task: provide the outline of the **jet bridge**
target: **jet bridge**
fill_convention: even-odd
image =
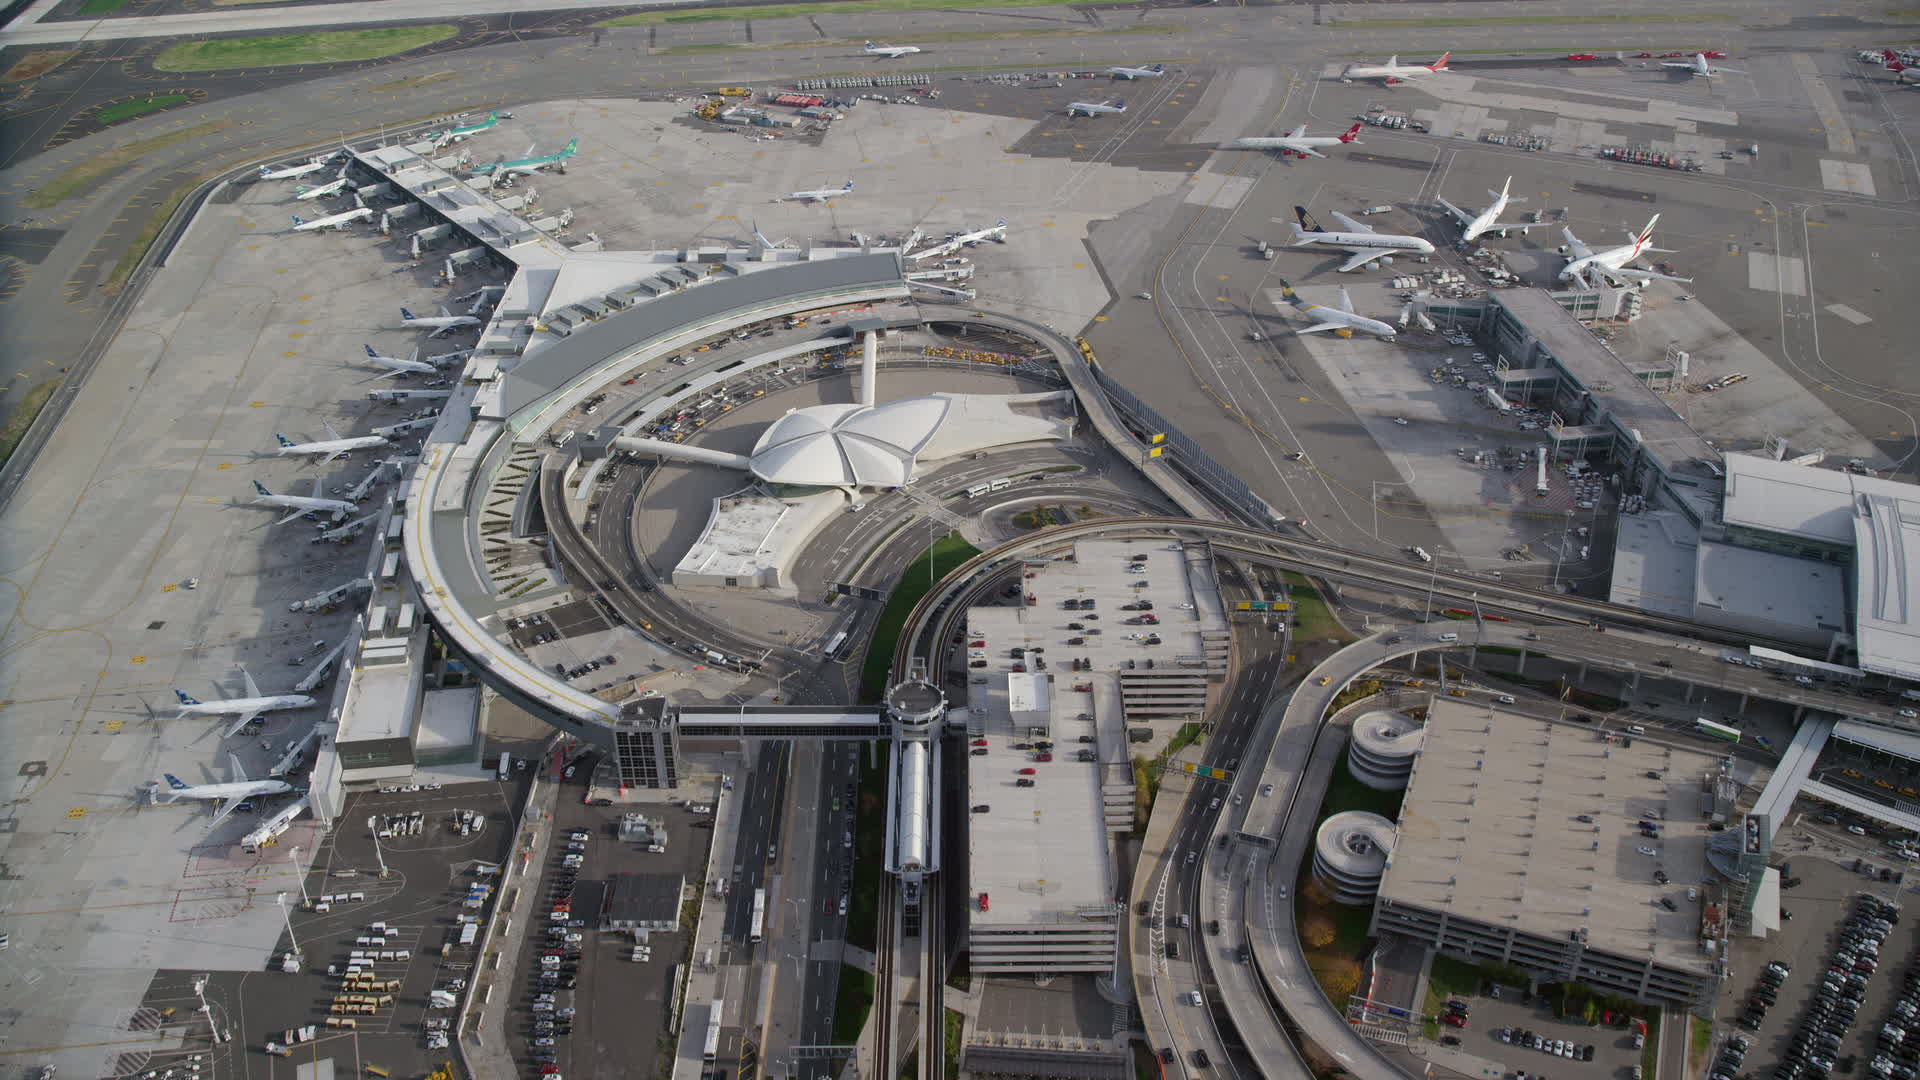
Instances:
[[[296,601],[289,606],[289,611],[296,613],[310,613],[340,602],[360,591],[371,591],[373,584],[371,577],[356,579],[331,588],[304,600]]]

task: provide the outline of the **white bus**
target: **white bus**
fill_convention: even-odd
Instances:
[[[823,658],[829,661],[838,661],[841,657],[842,651],[848,641],[849,635],[847,631],[843,630],[836,633],[829,641],[823,653]]]
[[[752,907],[749,938],[751,943],[759,943],[763,942],[765,914],[766,894],[765,888],[755,890]]]
[[[716,1000],[711,1003],[706,1032],[702,1059],[707,1062],[714,1062],[718,1059],[721,1034],[722,1001]]]
[[[512,768],[510,754],[503,752],[500,756],[498,764],[498,779],[502,781],[510,780]]]

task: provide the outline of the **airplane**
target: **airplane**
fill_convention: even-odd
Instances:
[[[275,437],[279,444],[278,457],[300,456],[321,456],[320,464],[326,464],[355,450],[390,446],[389,440],[377,435],[348,438],[340,436],[331,426],[324,424],[330,436],[329,440],[304,443],[295,443],[283,434],[277,432]]]
[[[1311,219],[1304,207],[1295,206],[1298,223],[1293,226],[1294,239],[1291,246],[1300,247],[1317,245],[1346,250],[1352,256],[1336,272],[1345,273],[1360,269],[1372,261],[1403,253],[1431,254],[1434,250],[1432,243],[1420,237],[1379,233],[1370,226],[1338,211],[1331,211],[1332,215],[1348,232],[1327,232]]]
[[[223,737],[230,737],[266,712],[313,707],[317,703],[315,699],[303,694],[262,695],[251,674],[241,667],[247,690],[247,696],[208,703],[202,702],[179,690],[175,690],[180,706],[176,719],[236,715],[240,718],[228,728]]]
[[[1348,65],[1340,77],[1344,80],[1380,78],[1389,82],[1411,80],[1428,74],[1449,72],[1448,61],[1451,55],[1448,51],[1431,65],[1399,65],[1397,55],[1391,57],[1386,65]]]
[[[531,173],[550,166],[559,165],[563,167],[564,161],[577,154],[577,136],[568,142],[562,149],[554,154],[536,157],[531,156],[512,161],[505,161],[473,166],[472,171],[474,175],[493,175],[502,176]],[[530,154],[534,147],[531,143],[526,152]]]
[[[486,121],[466,126],[454,127],[430,136],[434,143],[436,149],[494,127],[500,119],[498,111],[490,113]]]
[[[1127,107],[1124,101],[1116,100],[1105,103],[1098,103],[1076,102],[1071,104],[1066,111],[1068,116],[1080,115],[1089,116],[1124,113]]]
[[[1710,64],[1704,53],[1696,52],[1693,57],[1687,60],[1663,61],[1662,68],[1685,71],[1690,76],[1696,75],[1710,77],[1727,73],[1745,73],[1735,69],[1715,67]]]
[[[1595,277],[1607,279],[1610,283],[1625,279],[1638,280],[1645,283],[1649,278],[1685,282],[1693,280],[1628,267],[1625,265],[1647,253],[1670,251],[1649,246],[1654,229],[1660,215],[1656,214],[1638,234],[1629,234],[1630,244],[1595,252],[1573,234],[1570,228],[1563,228],[1569,262],[1558,274],[1559,280],[1576,282],[1588,288],[1595,287]]]
[[[349,223],[372,218],[375,212],[372,208],[363,206],[309,221],[303,219],[296,214],[291,217],[294,232],[308,232],[342,228]]]
[[[269,180],[292,179],[322,171],[333,158],[332,153],[315,157],[304,163],[290,166],[275,170],[263,165],[258,174],[258,180]]]
[[[919,47],[909,46],[884,46],[876,45],[868,40],[864,45],[864,51],[870,55],[883,58],[898,58],[908,55],[917,54],[922,51]]]
[[[432,330],[430,337],[437,337],[465,328],[481,325],[481,320],[476,316],[452,315],[442,305],[439,316],[429,317],[420,317],[413,315],[407,308],[401,307],[403,328]]]
[[[824,202],[840,196],[850,195],[854,187],[853,181],[849,179],[841,189],[826,189],[806,190],[790,192],[777,201]]]
[[[1286,279],[1280,279],[1281,295],[1303,315],[1308,315],[1318,320],[1314,325],[1298,330],[1299,335],[1331,330],[1357,330],[1375,335],[1391,342],[1396,336],[1396,330],[1387,323],[1357,315],[1347,290],[1343,287],[1340,291],[1341,306],[1337,309],[1318,304],[1308,303],[1299,299]]]
[[[272,778],[257,780],[249,780],[236,754],[229,754],[232,779],[225,783],[187,785],[171,773],[163,774],[168,787],[162,790],[157,783],[150,785],[151,801],[156,805],[170,805],[180,800],[210,800],[219,802],[212,824],[218,824],[248,799],[256,796],[292,793],[295,789],[286,781]]]
[[[300,187],[295,190],[294,197],[298,200],[306,200],[338,194],[344,190],[348,182],[347,177],[343,174],[331,182],[314,187]]]
[[[375,352],[370,345],[364,345],[367,360],[376,365],[390,369],[376,378],[386,378],[417,374],[430,375],[439,373],[440,368],[431,362],[418,359],[421,350],[417,347],[408,359],[383,356]]]
[[[1257,149],[1274,150],[1302,157],[1308,156],[1327,158],[1314,147],[1359,143],[1357,136],[1362,125],[1356,122],[1344,133],[1338,136],[1306,136],[1307,125],[1301,124],[1283,136],[1259,137],[1242,137],[1227,145],[1224,149]]]
[[[1916,70],[1897,59],[1889,59],[1885,64],[1886,69],[1895,74],[1895,85],[1915,86],[1920,84],[1920,72],[1910,77],[1907,73]]]
[[[912,254],[908,257],[918,260],[942,256],[990,239],[1004,242],[1006,234],[1006,219],[1000,218],[994,226],[957,235],[937,245]]]
[[[1524,231],[1536,226],[1532,223],[1507,223],[1498,221],[1499,216],[1513,200],[1509,194],[1511,179],[1510,175],[1499,192],[1487,191],[1493,200],[1487,209],[1476,215],[1452,204],[1442,197],[1436,200],[1451,214],[1462,228],[1462,242],[1470,244],[1483,235],[1490,232],[1505,238],[1511,230]]]
[[[1116,78],[1127,80],[1134,80],[1144,78],[1157,78],[1164,74],[1164,65],[1157,63],[1148,68],[1141,68],[1118,66],[1109,68],[1107,73]]]
[[[258,481],[253,481],[256,491],[255,504],[289,510],[287,515],[274,523],[275,527],[310,513],[331,513],[341,518],[357,509],[353,502],[321,497],[322,481],[316,476],[312,496],[302,496],[275,494]]]

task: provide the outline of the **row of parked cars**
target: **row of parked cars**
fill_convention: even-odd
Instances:
[[[566,849],[561,852],[550,883],[547,940],[539,952],[531,982],[530,1058],[542,1076],[558,1076],[557,1042],[572,1035],[575,1009],[559,1001],[559,993],[576,988],[586,919],[575,917],[572,907],[574,889],[591,836],[585,829],[570,832]]]
[[[1494,1034],[1501,1042],[1536,1050],[1558,1057],[1581,1061],[1593,1061],[1596,1050],[1595,1045],[1578,1043],[1570,1040],[1551,1039],[1528,1030],[1509,1028],[1500,1028]]]
[[[1883,1080],[1913,1080],[1920,1071],[1920,967],[1910,967],[1904,978],[1900,995],[1890,1007],[1888,1019],[1876,1038],[1876,1053],[1867,1068],[1872,1075]],[[1883,902],[1878,902],[1879,913],[1886,922],[1897,921],[1898,913]]]
[[[1864,1000],[1871,977],[1878,967],[1880,947],[1898,917],[1898,907],[1871,896],[1860,896],[1853,911],[1842,925],[1833,957],[1793,1039],[1774,1071],[1775,1080],[1800,1080],[1804,1077],[1822,1078],[1834,1071],[1844,1038],[1851,1029]],[[1729,1070],[1709,1080],[1732,1080],[1733,1072]],[[1784,965],[1769,965],[1769,973],[1779,972]]]

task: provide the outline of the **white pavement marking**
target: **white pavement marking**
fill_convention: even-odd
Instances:
[[[1870,197],[1876,197],[1876,189],[1869,166],[1863,162],[1845,162],[1829,159],[1820,159],[1822,186],[1831,191],[1838,191]]]
[[[1780,292],[1796,296],[1807,295],[1806,275],[1804,262],[1801,258],[1776,256],[1770,253],[1748,252],[1749,289]]]
[[[1852,131],[1813,59],[1804,53],[1794,53],[1790,59],[1825,132],[1829,150],[1836,153],[1856,153],[1857,149]]]
[[[1872,317],[1844,304],[1834,303],[1826,306],[1825,310],[1855,325],[1863,325],[1873,321]]]

